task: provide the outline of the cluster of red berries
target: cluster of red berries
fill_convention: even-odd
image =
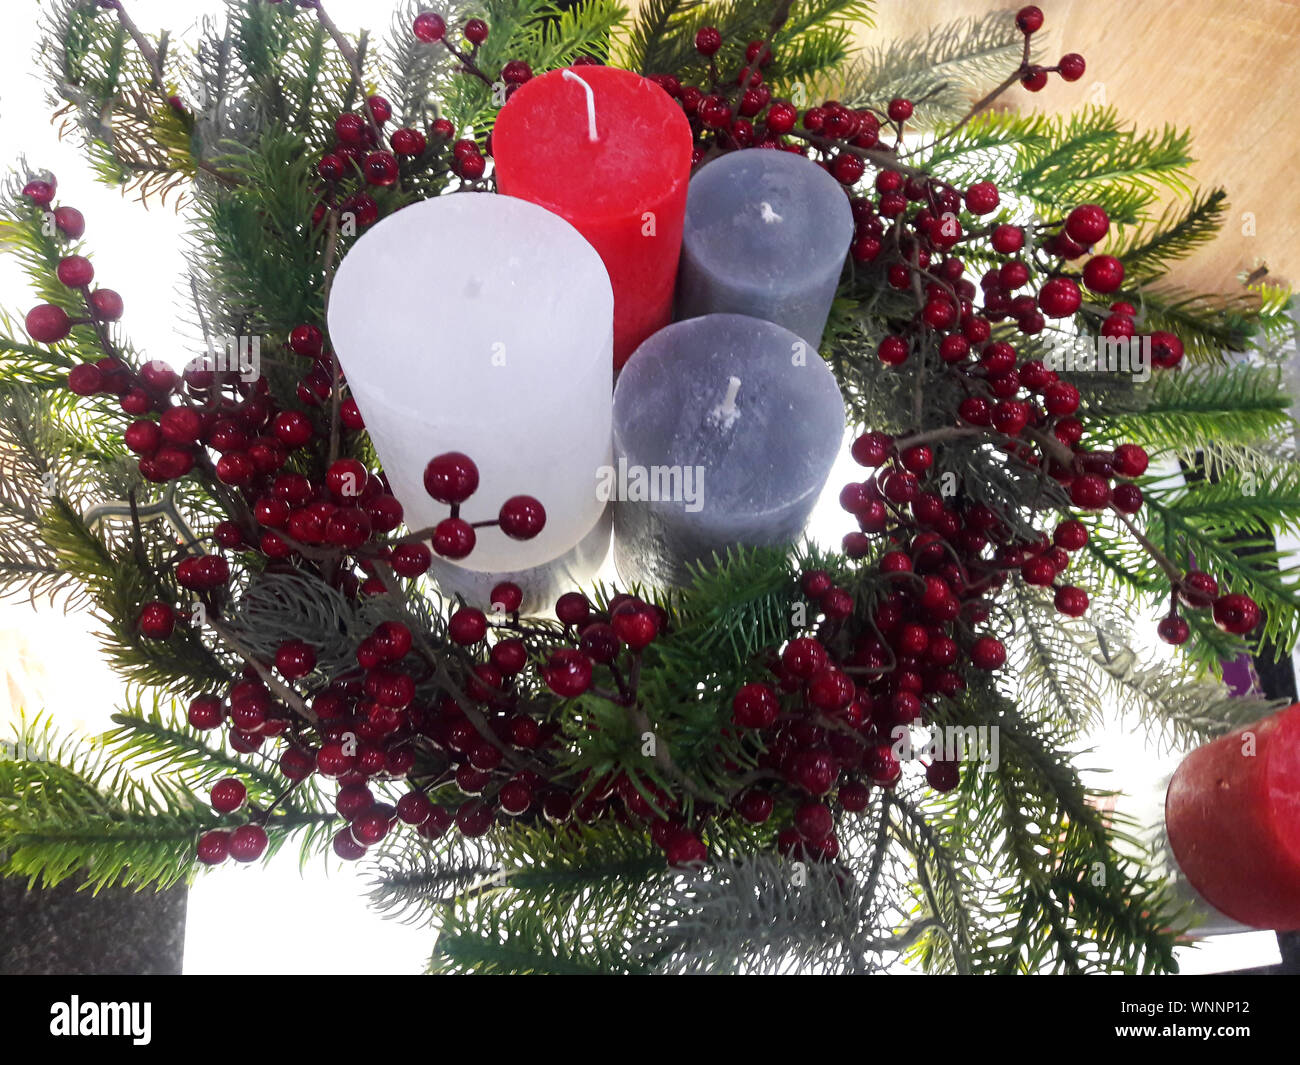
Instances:
[[[464,559],[476,545],[476,527],[497,526],[510,538],[523,541],[536,537],[545,526],[546,514],[543,505],[531,495],[515,495],[502,503],[497,520],[469,523],[459,516],[459,507],[470,498],[479,486],[479,472],[475,463],[462,452],[448,452],[431,459],[424,472],[424,487],[432,498],[451,507],[451,515],[437,524],[432,531],[432,547],[441,556],[454,560]]]
[[[80,296],[84,311],[83,315],[71,315],[58,304],[41,304],[29,311],[25,318],[26,331],[36,342],[53,344],[64,340],[75,326],[118,321],[124,309],[122,297],[113,289],[90,287],[95,277],[93,264],[81,254],[67,254],[56,265],[56,277],[69,291],[69,300],[74,292]],[[86,223],[82,212],[73,206],[64,205],[52,209],[58,184],[52,176],[49,180],[33,179],[25,184],[21,194],[47,214],[60,238],[70,244],[79,241],[85,233]],[[75,370],[79,394],[90,394],[110,383],[120,396],[125,390],[121,372],[125,368],[116,360],[106,358]]]

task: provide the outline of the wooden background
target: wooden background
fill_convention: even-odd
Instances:
[[[999,105],[1046,112],[1070,111],[1094,102],[1116,106],[1122,119],[1142,129],[1160,129],[1167,123],[1193,132],[1194,181],[1202,186],[1227,188],[1229,208],[1220,238],[1177,265],[1171,280],[1203,292],[1237,292],[1239,273],[1266,267],[1270,280],[1300,284],[1300,54],[1300,0],[1038,0],[1047,20],[1037,36],[1044,61],[1050,64],[1066,51],[1084,54],[1089,68],[1083,78],[1072,85],[1053,75],[1046,90],[1033,95],[1017,87],[999,100]],[[956,19],[984,15],[1008,4],[994,0],[876,0],[874,27],[862,29],[861,43],[868,45],[906,37]]]
[[[1204,292],[1234,292],[1240,272],[1266,267],[1271,281],[1300,282],[1300,0],[1039,0],[1047,20],[1040,34],[1044,62],[1053,63],[1066,51],[1084,54],[1089,70],[1073,85],[1054,76],[1042,93],[1030,94],[1018,86],[1000,100],[1023,110],[1065,112],[1097,101],[1117,107],[1122,118],[1142,129],[1171,125],[1192,131],[1193,177],[1199,185],[1227,189],[1229,208],[1220,237],[1176,266],[1172,280]],[[907,36],[956,18],[982,14],[994,7],[985,0],[877,0],[874,28],[862,30],[863,43]]]

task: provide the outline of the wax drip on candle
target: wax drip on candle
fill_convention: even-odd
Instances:
[[[764,201],[760,203],[760,217],[765,223],[770,224],[783,221],[783,217],[773,209],[770,203]]]
[[[598,137],[596,123],[594,94],[590,85],[582,78],[569,69],[565,69],[562,76],[566,79],[578,82],[585,90],[587,110],[589,140],[594,143],[598,141]]]
[[[728,381],[728,387],[723,402],[710,412],[709,419],[712,424],[724,430],[730,429],[741,414],[735,401],[742,382],[739,377],[731,376]]]

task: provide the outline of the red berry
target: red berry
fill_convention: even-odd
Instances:
[[[1123,444],[1116,448],[1112,464],[1115,473],[1119,476],[1127,478],[1135,478],[1140,476],[1148,469],[1149,459],[1146,451],[1138,445],[1132,444]]]
[[[53,199],[56,191],[55,183],[37,179],[27,182],[22,189],[22,194],[32,201],[36,205],[44,208],[49,206]]]
[[[54,218],[56,226],[63,235],[71,240],[77,240],[85,233],[85,220],[83,214],[78,209],[68,206],[61,206],[54,211]]]
[[[1060,319],[1069,317],[1078,311],[1082,301],[1078,285],[1069,278],[1057,277],[1047,281],[1039,292],[1038,303],[1044,315],[1050,318]]]
[[[94,269],[89,259],[78,255],[64,257],[59,263],[56,270],[57,275],[61,283],[72,288],[81,288],[90,284],[94,276]]]
[[[610,624],[616,636],[634,652],[640,651],[650,644],[659,634],[659,617],[655,609],[648,604],[638,601],[630,601],[622,604],[611,613]]]
[[[1021,76],[1021,83],[1025,89],[1031,92],[1039,92],[1048,84],[1048,74],[1042,67],[1032,67]]]
[[[572,698],[583,694],[590,686],[592,678],[592,663],[584,654],[572,648],[561,648],[553,651],[542,670],[543,678],[552,691],[564,698]]]
[[[472,44],[481,45],[489,37],[489,28],[486,22],[481,19],[475,18],[469,20],[464,26],[464,35]]]
[[[1080,395],[1076,387],[1068,383],[1058,381],[1048,386],[1043,392],[1044,406],[1048,414],[1057,417],[1071,415],[1078,409],[1080,401]]]
[[[701,864],[707,861],[708,854],[707,849],[696,835],[683,828],[674,835],[665,849],[665,857],[670,865],[680,868]]]
[[[1125,275],[1123,264],[1115,257],[1108,255],[1098,255],[1089,260],[1083,271],[1083,281],[1087,288],[1096,293],[1110,293],[1120,289]]]
[[[832,754],[826,748],[808,748],[795,755],[791,763],[790,777],[793,782],[811,794],[820,795],[827,793],[833,785],[838,774],[838,768]]]
[[[787,674],[805,680],[811,678],[814,674],[825,668],[828,658],[825,647],[817,640],[807,637],[800,637],[790,641],[781,654],[781,665]]]
[[[356,459],[346,458],[337,460],[331,464],[326,474],[326,484],[332,494],[339,500],[355,500],[361,495],[369,480],[369,475],[364,465]]]
[[[439,502],[451,505],[463,504],[477,489],[479,484],[479,471],[472,459],[460,452],[448,452],[437,456],[428,463],[424,472],[424,485],[429,495]]]
[[[211,830],[200,836],[197,845],[197,859],[205,865],[214,866],[223,863],[229,855],[230,833],[224,830]]]
[[[752,789],[744,792],[735,800],[734,805],[741,817],[752,824],[762,824],[769,820],[773,811],[775,804],[771,795],[766,792]]]
[[[276,652],[275,659],[276,667],[286,679],[296,680],[309,675],[316,666],[316,652],[309,644],[301,640],[290,640],[281,644]]]
[[[89,302],[92,314],[97,320],[111,322],[120,319],[124,310],[124,304],[122,298],[116,291],[109,289],[98,289],[90,294]]]
[[[229,855],[238,862],[247,863],[258,860],[265,852],[268,842],[267,834],[260,825],[247,824],[235,829],[231,834],[229,842]]]
[[[1090,247],[1104,238],[1109,228],[1109,217],[1104,209],[1096,205],[1083,205],[1073,209],[1067,217],[1064,230],[1070,239],[1083,248]]]
[[[707,57],[715,55],[722,45],[722,37],[720,32],[716,27],[706,26],[698,30],[695,36],[694,43],[695,49],[701,54]]]
[[[898,123],[904,122],[911,118],[914,110],[912,102],[905,98],[894,98],[888,105],[887,112],[891,120]]]
[[[1262,619],[1262,611],[1256,602],[1248,596],[1240,593],[1231,593],[1218,598],[1213,604],[1213,616],[1216,626],[1229,633],[1237,635],[1245,635],[1255,629]]]
[[[211,804],[214,809],[223,814],[233,812],[243,805],[247,795],[246,786],[235,777],[221,779],[212,788],[210,798]]]
[[[834,830],[834,819],[830,808],[824,803],[804,803],[796,811],[794,817],[795,827],[805,839],[814,842],[824,839]]]
[[[1219,586],[1217,580],[1209,574],[1193,570],[1188,573],[1178,587],[1178,595],[1180,602],[1191,609],[1203,609],[1212,605],[1219,593]]]
[[[908,358],[909,348],[907,341],[900,337],[891,335],[882,339],[877,350],[877,355],[881,362],[891,366],[896,366],[901,364]]]
[[[988,636],[977,639],[970,649],[970,658],[973,665],[979,669],[989,671],[1000,668],[1006,662],[1006,649],[1004,644],[998,639]]]
[[[142,635],[150,639],[164,639],[170,636],[174,630],[175,622],[175,612],[171,606],[161,601],[156,601],[145,604],[139,616],[138,626]]]
[[[1023,230],[1016,226],[1004,224],[998,226],[994,231],[991,237],[991,242],[995,251],[1005,255],[1017,254],[1024,247],[1024,237]]]
[[[1016,26],[1023,33],[1027,35],[1035,33],[1042,27],[1044,20],[1043,12],[1036,5],[1029,5],[1020,9],[1015,17]]]
[[[1184,355],[1184,347],[1182,342],[1175,334],[1159,331],[1150,335],[1151,358],[1154,365],[1163,369],[1169,369],[1181,362]]]
[[[1086,592],[1077,587],[1066,585],[1057,590],[1054,599],[1054,605],[1059,612],[1071,617],[1080,617],[1086,612],[1089,602]]]
[[[1086,71],[1086,63],[1084,57],[1077,53],[1070,53],[1063,56],[1059,62],[1059,72],[1063,80],[1070,82],[1078,81]]]
[[[481,610],[469,607],[463,607],[452,614],[448,621],[448,635],[452,641],[463,646],[471,645],[480,642],[486,635],[488,626],[486,617]]]
[[[413,22],[412,28],[414,34],[419,40],[429,43],[434,43],[440,41],[444,38],[446,30],[445,20],[438,14],[426,11],[417,15]]]
[[[968,208],[972,213],[979,215],[988,214],[996,210],[1000,202],[999,190],[992,181],[983,181],[972,185],[966,192],[965,201]]]
[[[41,304],[29,311],[25,318],[25,327],[28,334],[36,341],[42,343],[56,343],[64,339],[71,331],[71,321],[63,308],[50,304]]]
[[[400,172],[398,161],[393,154],[387,151],[381,150],[369,153],[364,162],[363,171],[366,181],[370,184],[381,187],[392,186],[398,179]]]
[[[776,722],[779,712],[779,704],[775,693],[767,684],[751,683],[743,686],[734,696],[732,706],[732,721],[742,728],[760,729],[767,728]]]
[[[926,776],[927,782],[935,791],[946,792],[953,790],[960,783],[960,773],[958,765],[955,761],[935,760],[926,767]]]
[[[432,542],[434,551],[440,556],[454,560],[464,558],[472,552],[476,542],[475,530],[469,523],[459,518],[446,518],[435,527]]]
[[[1177,646],[1186,642],[1190,635],[1190,627],[1184,619],[1175,615],[1170,615],[1161,620],[1156,628],[1160,639],[1169,644]]]
[[[1110,500],[1111,490],[1104,477],[1092,474],[1085,474],[1074,478],[1070,488],[1071,499],[1074,505],[1082,509],[1091,510],[1103,509]]]
[[[1072,519],[1060,523],[1054,532],[1053,541],[1055,545],[1067,551],[1077,551],[1088,543],[1088,534],[1086,526],[1081,522]]]
[[[532,539],[542,531],[546,522],[546,512],[541,502],[530,496],[519,495],[510,498],[502,506],[499,513],[499,524],[502,532],[513,539],[524,540]]]
[[[1111,502],[1115,509],[1122,513],[1131,515],[1140,510],[1143,502],[1143,494],[1141,490],[1136,484],[1128,483],[1121,483],[1114,486],[1111,493]]]
[[[187,720],[192,727],[205,731],[216,727],[224,720],[225,714],[220,698],[209,695],[202,695],[194,698],[189,705],[187,712]]]

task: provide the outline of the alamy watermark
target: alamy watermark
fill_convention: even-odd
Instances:
[[[261,377],[260,336],[231,336],[209,339],[206,352],[189,360],[182,369],[183,372],[202,371],[224,374],[235,374],[242,382],[254,382]],[[157,369],[171,369],[171,363],[156,359],[151,361]]]
[[[704,466],[653,466],[629,465],[625,457],[620,457],[616,466],[600,466],[596,472],[596,493],[599,501],[642,502],[683,502],[685,512],[696,513],[703,509]]]
[[[1059,372],[1118,372],[1132,374],[1136,382],[1144,383],[1151,378],[1152,356],[1151,336],[1143,335],[1130,337],[1112,337],[1056,336],[1049,341],[1049,351],[1042,361],[1047,369]]]
[[[980,762],[995,772],[1000,762],[1000,745],[998,726],[950,725],[936,725],[931,728],[928,741],[919,742],[905,725],[898,725],[891,732],[892,745],[891,752],[899,761],[914,760],[924,756],[936,761],[953,762]]]

